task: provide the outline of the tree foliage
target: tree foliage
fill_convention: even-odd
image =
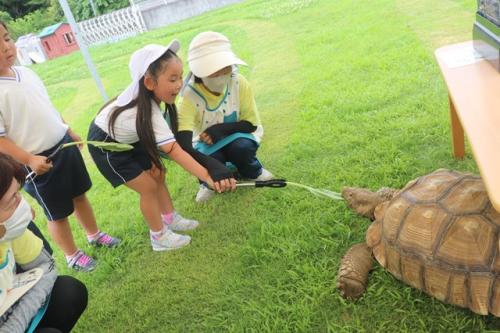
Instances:
[[[36,33],[40,31],[44,28],[48,26],[52,25],[60,21],[48,15],[46,10],[37,10],[23,17],[8,23],[9,30],[12,36],[16,39],[21,36],[27,34],[32,33]]]
[[[12,19],[12,18],[8,12],[4,11],[1,11],[0,9],[0,21],[7,22],[11,21]]]
[[[66,21],[58,0],[0,0],[0,20],[6,22],[9,28],[11,35],[16,39],[21,36],[26,34],[39,32],[44,28],[53,24]],[[82,21],[93,17],[93,11],[89,0],[67,0],[77,21]],[[129,6],[129,0],[93,0],[99,15]]]
[[[94,15],[91,4],[89,0],[67,0],[70,6],[77,21],[81,21],[89,19],[95,16]],[[95,6],[97,11],[97,15],[102,15],[118,9],[124,8],[129,6],[129,0],[92,0]]]
[[[0,11],[0,19],[6,22],[12,36],[16,39],[21,36],[30,33],[36,33],[46,27],[64,20],[63,14],[57,0],[49,0],[47,7],[33,11],[17,19],[12,19],[8,13]]]
[[[0,0],[0,11],[4,11],[8,13],[13,19],[17,19],[22,17],[36,10],[46,9],[50,4],[50,0]]]

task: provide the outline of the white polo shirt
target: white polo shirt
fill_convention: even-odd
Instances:
[[[137,107],[133,107],[120,113],[114,124],[114,136],[108,131],[109,117],[111,113],[116,107],[116,100],[106,106],[95,118],[95,124],[102,130],[119,143],[132,144],[138,142],[139,139],[136,128],[136,123]],[[156,144],[159,146],[175,141],[175,138],[167,123],[162,115],[162,111],[157,103],[153,100],[151,100],[152,112],[152,125]]]
[[[0,136],[6,137],[12,141],[18,146],[24,150],[32,154],[38,154],[46,150],[55,146],[64,136],[68,129],[68,127],[62,120],[61,116],[51,102],[46,89],[41,80],[33,71],[25,67],[16,67],[12,68],[16,75],[15,77],[0,77]]]

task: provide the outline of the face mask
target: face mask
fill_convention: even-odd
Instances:
[[[211,78],[207,77],[203,78],[202,79],[203,84],[211,91],[217,93],[223,93],[231,77],[231,73]]]
[[[25,230],[26,230],[28,225],[33,218],[31,208],[27,201],[22,197],[19,204],[14,212],[11,216],[1,224],[7,229],[4,235],[1,239],[0,237],[0,242],[10,241],[22,235]]]

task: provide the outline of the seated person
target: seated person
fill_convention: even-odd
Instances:
[[[18,333],[29,332],[69,332],[73,327],[87,306],[87,290],[84,284],[71,276],[57,276],[54,260],[48,251],[44,248],[42,240],[34,235],[28,228],[33,216],[31,207],[21,195],[19,191],[25,179],[24,167],[8,156],[0,153],[0,310],[0,332]],[[14,296],[12,290],[21,288],[15,283],[18,276],[15,268],[19,271],[28,271],[41,276],[24,294]]]

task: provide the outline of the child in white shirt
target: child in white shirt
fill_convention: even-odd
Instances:
[[[15,45],[4,23],[0,23],[0,151],[9,155],[36,173],[25,186],[25,190],[38,201],[49,221],[48,230],[53,239],[65,254],[69,267],[83,271],[92,271],[97,262],[76,247],[67,217],[74,212],[77,219],[85,230],[89,243],[96,246],[113,247],[120,243],[119,239],[112,237],[98,229],[92,208],[85,194],[91,188],[91,181],[78,148],[72,147],[62,149],[50,162],[47,158],[58,146],[64,143],[81,140],[79,136],[70,129],[52,104],[45,87],[39,77],[28,68],[13,66],[17,55]]]
[[[180,46],[176,39],[166,46],[153,44],[145,46],[133,53],[129,65],[133,82],[118,97],[103,107],[89,128],[88,140],[116,142],[130,144],[134,147],[131,151],[115,152],[89,146],[89,150],[98,168],[105,178],[115,187],[123,184],[140,195],[140,208],[150,230],[150,240],[154,251],[163,251],[177,249],[190,243],[190,237],[172,232],[195,229],[198,225],[197,221],[185,219],[175,211],[165,181],[165,170],[160,157],[160,150],[189,172],[218,191],[234,190],[236,184],[227,179],[214,182],[206,170],[178,145],[172,132],[163,117],[160,103],[164,102],[169,110],[175,110],[175,100],[182,86],[182,61],[175,55]]]

